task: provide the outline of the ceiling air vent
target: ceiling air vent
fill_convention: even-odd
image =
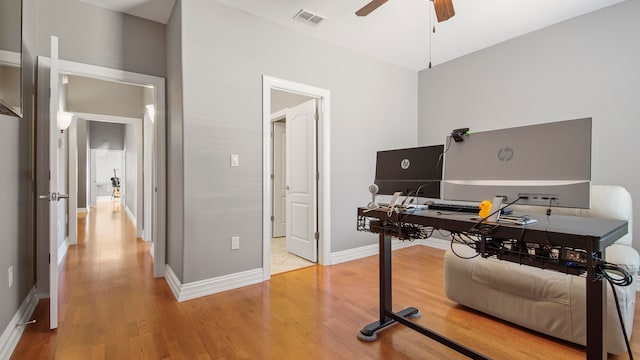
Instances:
[[[299,21],[313,26],[317,25],[323,21],[327,19],[327,18],[323,16],[316,13],[314,13],[304,9],[301,9],[293,18]]]

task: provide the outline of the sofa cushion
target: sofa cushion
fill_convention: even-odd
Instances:
[[[501,261],[494,258],[490,258],[485,261],[479,261],[475,262],[472,274],[473,281],[480,283],[497,290],[534,300],[554,302],[564,304],[570,304],[568,289],[569,287],[568,278],[555,271],[545,270],[524,265],[520,265],[504,261]]]

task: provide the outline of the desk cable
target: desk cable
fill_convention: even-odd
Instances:
[[[596,281],[604,279],[609,283],[614,297],[618,317],[630,360],[633,360],[633,355],[631,349],[627,332],[625,327],[623,318],[619,303],[619,300],[614,286],[630,286],[633,282],[633,277],[626,269],[618,265],[604,261],[600,259],[594,259],[599,262],[595,269],[596,271]]]

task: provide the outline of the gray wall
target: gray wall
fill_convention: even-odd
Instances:
[[[124,150],[124,146],[125,124],[117,123],[111,123],[95,121],[91,121],[88,126],[90,135],[89,143],[90,149],[117,150]]]
[[[0,177],[0,186],[6,190],[7,198],[2,202],[0,230],[2,234],[2,249],[0,253],[0,273],[5,280],[0,282],[0,330],[13,325],[9,323],[35,283],[34,264],[34,210],[33,205],[34,199],[33,184],[34,169],[32,164],[33,148],[32,136],[34,117],[32,93],[36,90],[34,85],[36,20],[35,0],[25,0],[23,10],[25,27],[22,41],[24,70],[23,75],[23,86],[24,107],[22,120],[3,116],[0,120],[0,143],[2,147],[2,164],[7,169]],[[9,266],[14,266],[14,285],[9,289],[6,277]]]
[[[68,76],[69,82],[67,86],[68,93],[66,105],[67,111],[129,117],[142,118],[144,111],[144,87],[77,76]]]
[[[183,152],[183,108],[182,104],[183,94],[182,63],[182,21],[181,0],[177,0],[167,26],[167,128],[167,237],[166,252],[167,262],[179,279],[183,278],[184,207]]]
[[[417,145],[417,80],[416,73],[315,39],[213,1],[193,0],[182,2],[182,76],[185,96],[183,101],[184,229],[170,232],[170,238],[184,234],[183,264],[170,254],[169,261],[172,269],[183,265],[182,281],[186,283],[262,267],[262,78],[263,74],[327,89],[331,91],[331,238],[331,251],[338,251],[376,243],[376,237],[356,232],[354,210],[368,200],[367,188],[374,178],[375,153],[378,149]],[[231,169],[228,160],[231,153],[239,153],[241,166]],[[230,251],[230,236],[240,236],[241,244],[238,251]],[[170,135],[171,148],[181,135],[177,131]],[[170,229],[181,225],[169,214]],[[180,80],[169,75],[170,90]],[[171,69],[180,64],[169,61]],[[175,30],[171,27],[178,24],[169,24],[169,33]],[[168,161],[179,161],[174,155]],[[171,178],[177,175],[170,170]]]
[[[84,119],[77,119],[77,175],[78,177],[77,181],[78,191],[77,198],[78,202],[77,207],[80,209],[89,209],[88,196],[88,187],[89,181],[87,171],[89,165],[88,160],[89,149],[88,148],[88,122]]]
[[[19,194],[16,190],[19,186],[19,135],[21,119],[0,114],[0,162],[3,168],[0,172],[0,186],[7,190],[0,205],[0,230],[2,234],[3,244],[0,254],[0,272],[1,276],[0,284],[0,329],[4,329],[18,309],[26,293],[20,289],[20,283],[28,279],[20,279],[30,273],[31,269],[25,268],[21,262],[19,247]],[[9,289],[6,275],[10,266],[14,266],[14,285]]]
[[[419,80],[419,142],[425,144],[441,141],[453,128],[466,127],[478,131],[585,117],[593,117],[592,178],[594,184],[614,184],[623,186],[631,192],[634,200],[634,247],[640,250],[640,168],[635,158],[640,152],[640,142],[637,138],[640,128],[640,0],[631,0],[623,3],[546,28],[421,72]]]
[[[21,50],[21,39],[20,35],[21,23],[21,17],[16,15],[21,13],[21,0],[4,0],[0,2],[0,49],[19,53]]]
[[[288,92],[276,90],[271,90],[271,114],[281,110],[300,104],[305,101],[309,100],[310,98],[306,96]]]
[[[21,107],[21,92],[20,90],[21,72],[19,67],[9,66],[0,64],[0,99],[7,105],[19,108]]]
[[[165,50],[165,25],[155,22],[105,9],[77,0],[51,0],[37,2],[38,20],[38,55],[49,56],[49,37],[56,34],[59,38],[59,54],[61,59],[158,76],[165,76],[166,71]]]

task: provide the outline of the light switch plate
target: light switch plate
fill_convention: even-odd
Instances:
[[[14,279],[14,275],[13,266],[10,266],[8,269],[8,283],[10,289],[13,285]]]

